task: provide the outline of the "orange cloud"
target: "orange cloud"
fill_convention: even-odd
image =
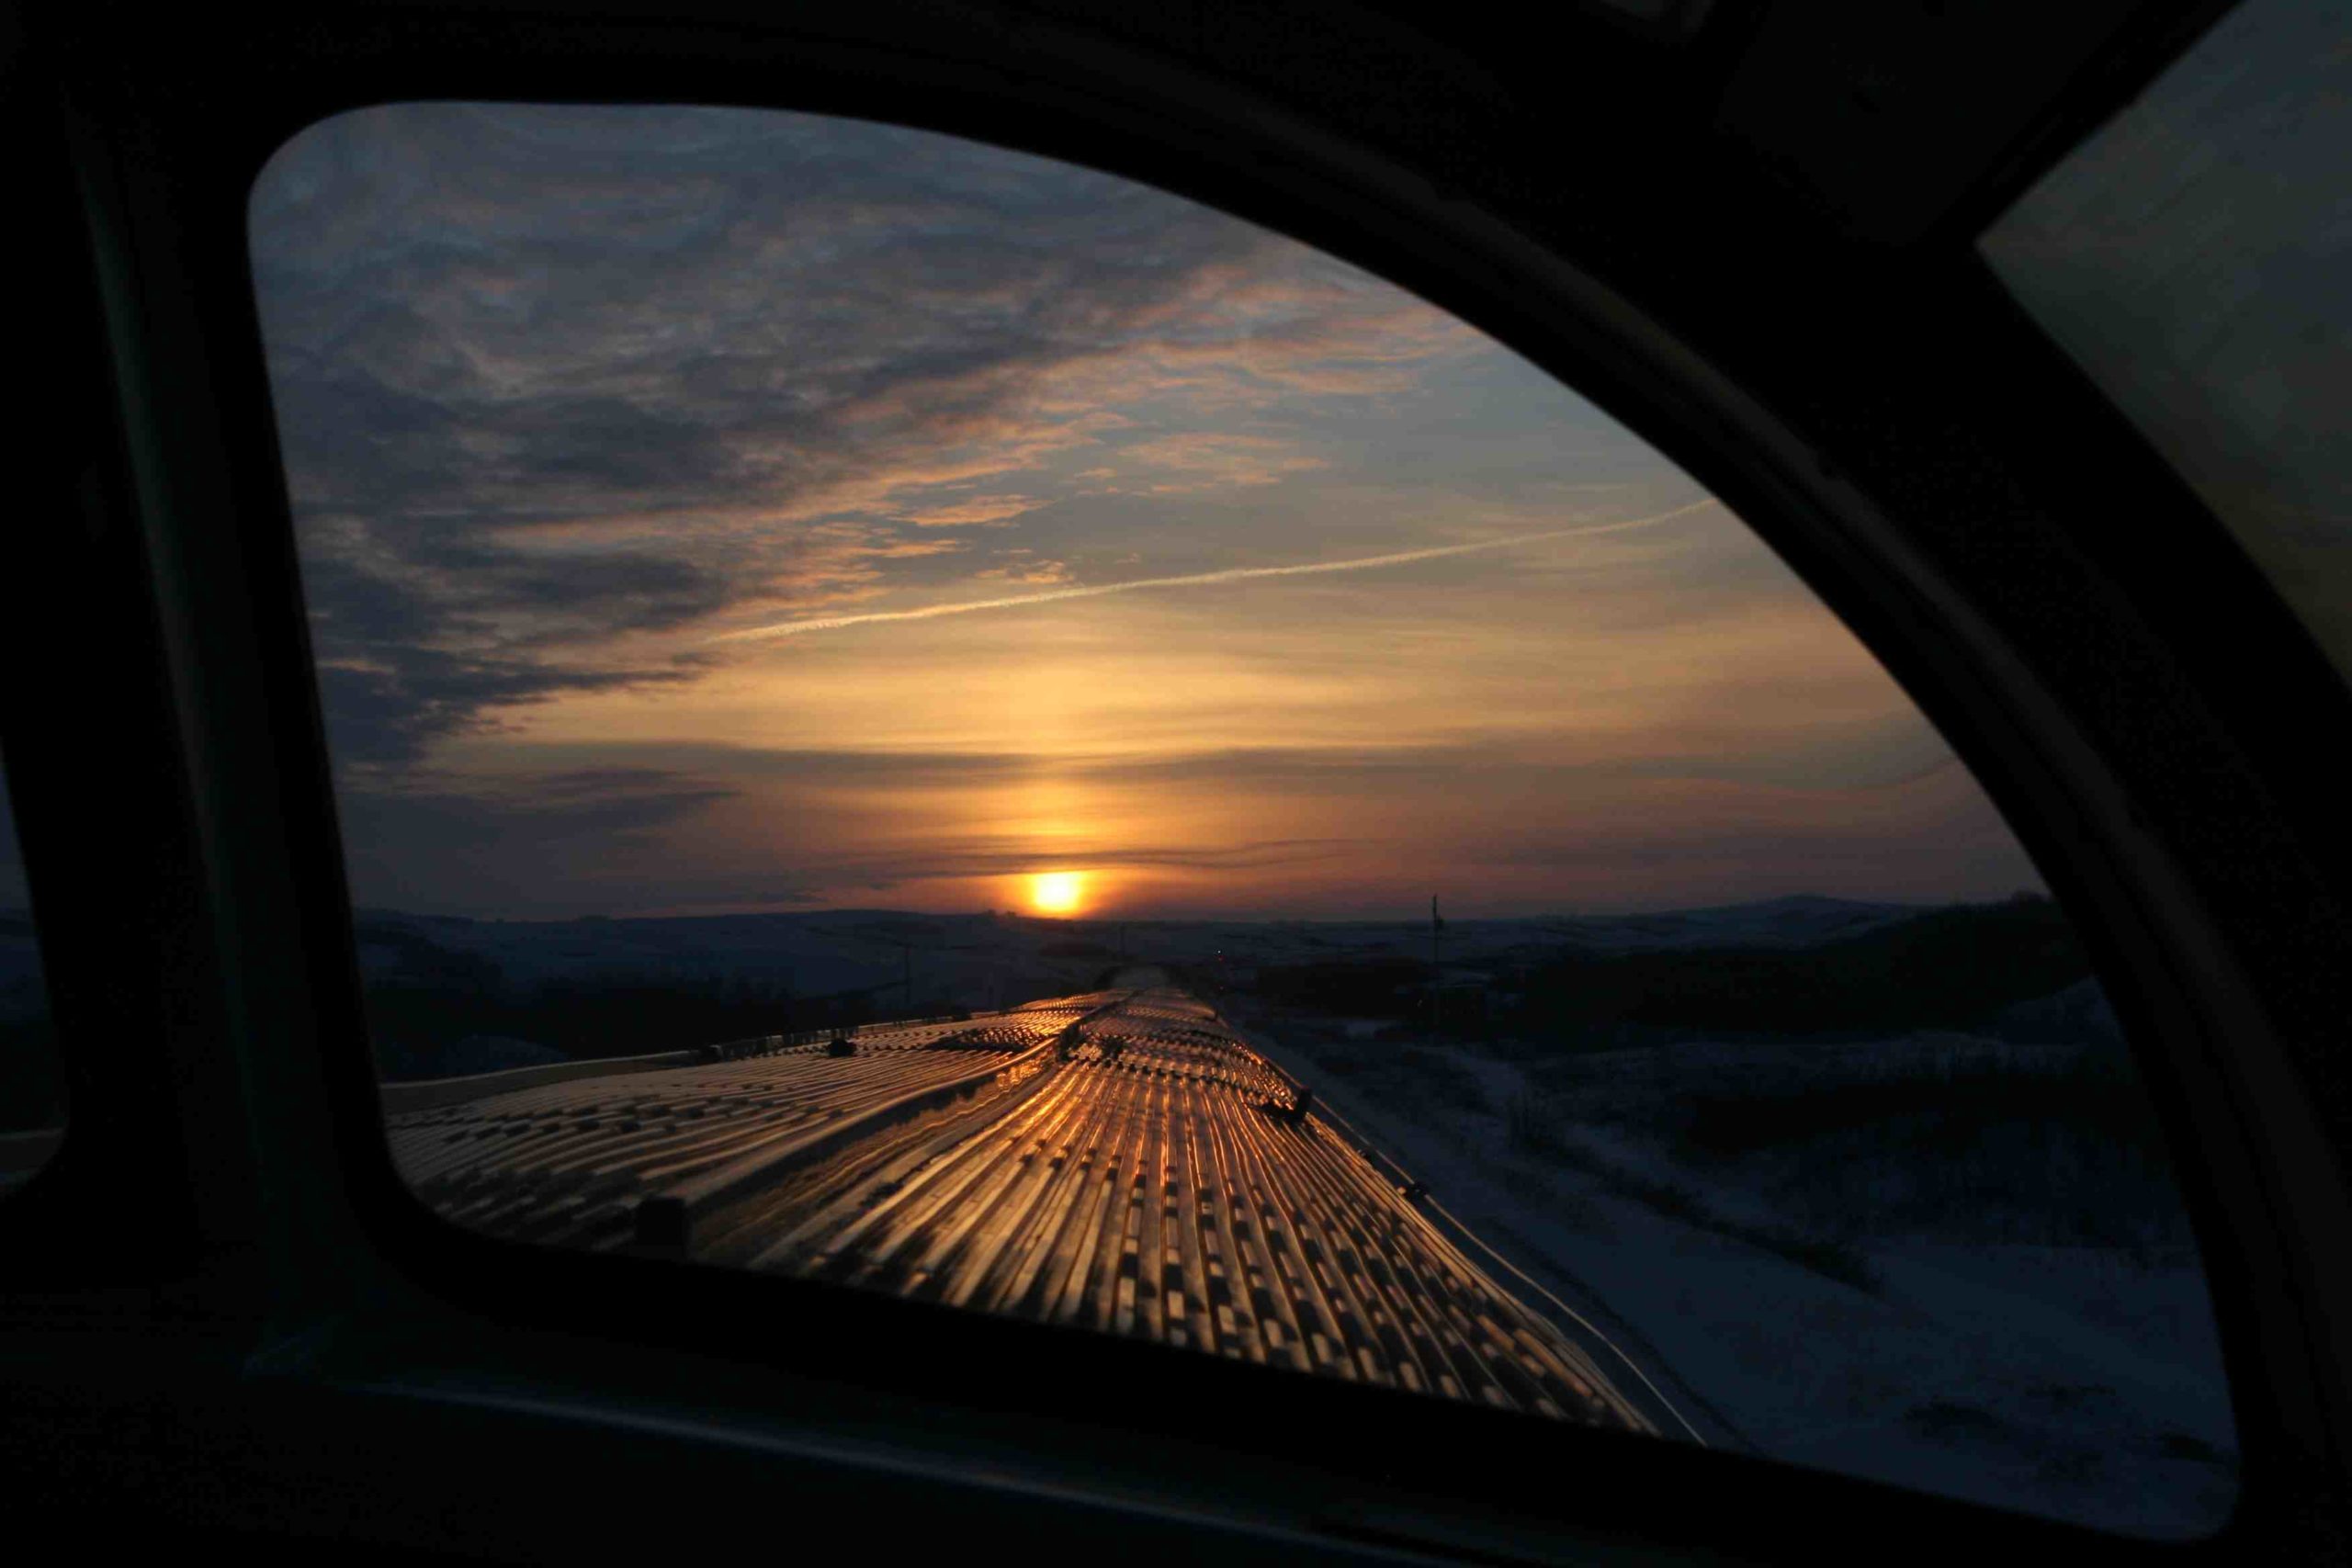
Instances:
[[[903,513],[906,520],[922,527],[1001,525],[1044,505],[1047,502],[1026,496],[1006,494],[976,496]]]

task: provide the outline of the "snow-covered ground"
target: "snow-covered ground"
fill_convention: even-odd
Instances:
[[[2219,1527],[2237,1495],[2234,1431],[2203,1278],[2191,1250],[1957,1242],[1899,1233],[1848,1242],[1818,1268],[1781,1243],[1799,1229],[1761,1198],[1620,1126],[1570,1124],[1555,1152],[1531,1151],[1511,1137],[1507,1109],[1537,1090],[1521,1065],[1464,1043],[1428,1047],[1469,1075],[1476,1090],[1439,1074],[1435,1092],[1398,1093],[1396,1079],[1329,1069],[1351,1047],[1343,1029],[1329,1028],[1314,1050],[1282,1043],[1286,1021],[1244,1012],[1235,1020],[1329,1105],[1419,1178],[1449,1213],[1586,1315],[1638,1360],[1706,1438],[1799,1462],[2144,1536],[2190,1538]]]

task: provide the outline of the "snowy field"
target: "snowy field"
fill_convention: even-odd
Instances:
[[[1682,1086],[1778,1080],[1795,1060],[1819,1083],[1939,1072],[1965,1082],[1971,1067],[2034,1051],[2008,1041],[1946,1037],[1819,1045],[1696,1043],[1575,1058],[1573,1073],[1488,1045],[1364,1037],[1340,1021],[1239,1010],[1251,1039],[1312,1086],[1322,1100],[1427,1184],[1437,1202],[1642,1359],[1710,1442],[2141,1536],[2191,1538],[2219,1527],[2237,1495],[2233,1427],[2207,1296],[2184,1220],[2109,1169],[2087,1195],[2070,1189],[2064,1149],[2028,1158],[1994,1139],[1995,1155],[2018,1166],[1992,1184],[2000,1201],[1973,1212],[1956,1179],[1901,1182],[1903,1158],[1883,1148],[1863,1174],[1879,1193],[1877,1224],[1838,1224],[1801,1199],[1804,1165],[1770,1149],[1743,1159],[1694,1159],[1657,1114]],[[2121,1215],[2085,1216],[2079,1203],[2130,1198]],[[1950,1160],[1951,1151],[1917,1146],[1906,1157],[1915,1168]],[[2105,1245],[2052,1239],[2087,1230],[2116,1232]]]

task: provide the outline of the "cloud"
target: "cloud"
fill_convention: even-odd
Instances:
[[[674,858],[664,833],[734,796],[733,786],[658,769],[594,768],[508,776],[418,774],[388,787],[372,779],[346,777],[338,797],[346,863],[356,901],[363,906],[504,913],[558,913],[642,904],[663,894],[674,879]]]
[[[1299,450],[1287,442],[1263,436],[1208,432],[1188,432],[1126,445],[1119,454],[1127,464],[1143,464],[1148,469],[1172,470],[1176,478],[1147,478],[1139,488],[1154,494],[1175,495],[1271,485],[1291,476],[1329,468],[1329,459]]]
[[[942,904],[1052,858],[1183,897],[1379,898],[1463,864],[1530,902],[1645,874],[1644,856],[1727,866],[1744,843],[1792,876],[1808,842],[1857,864],[1885,844],[1893,878],[1980,850],[1934,789],[1841,795],[1840,784],[1908,780],[1934,737],[1881,722],[1899,694],[1727,514],[1634,536],[1711,504],[1657,457],[1538,372],[1403,291],[1240,222],[1113,177],[912,130],[767,112],[412,104],[338,117],[296,140],[255,187],[250,232],[356,885],[373,901],[503,910],[818,901],[886,886]],[[762,659],[767,639],[1167,589],[1100,615],[948,623],[931,636],[818,638]]]
[[[430,775],[399,789],[347,788],[343,795],[346,840],[356,848],[431,841],[439,849],[451,850],[585,840],[601,843],[661,829],[740,793],[731,785],[658,769],[604,767],[512,776]]]
[[[430,649],[409,649],[398,661],[378,666],[323,660],[318,667],[322,704],[336,760],[347,767],[409,766],[422,760],[433,743],[454,734],[479,731],[493,724],[493,714],[571,693],[639,688],[693,678],[689,671],[558,671],[526,660],[503,660],[441,654]]]
[[[714,636],[711,642],[766,640],[872,624],[909,621],[1154,589],[1209,586],[1248,581],[1372,570],[1574,537],[1611,534],[1653,526],[1715,504],[1712,498],[1662,513],[1609,524],[1581,525],[1341,560],[1235,569],[1092,585],[1057,588],[1034,593],[931,605],[919,608],[802,619],[741,628]]]
[[[935,505],[906,513],[906,520],[922,527],[991,525],[1008,523],[1047,503],[1032,498],[1019,495],[983,495]]]
[[[585,909],[636,908],[677,899],[679,866],[667,835],[738,796],[738,785],[686,772],[626,765],[492,774],[416,770],[388,780],[376,774],[347,775],[337,794],[343,840],[355,901],[362,906],[505,915],[571,914]],[[783,902],[775,872],[759,873],[763,902]],[[693,882],[707,888],[716,878],[697,874]]]
[[[822,886],[855,885],[880,889],[909,882],[954,881],[1024,874],[1051,865],[1101,872],[1144,871],[1256,872],[1332,861],[1363,846],[1361,839],[1306,837],[1273,839],[1219,845],[1152,843],[1107,839],[1083,840],[1044,845],[1024,837],[984,835],[953,843],[903,851],[866,849],[808,861],[805,873]]]
[[[1209,209],[1110,176],[923,132],[767,111],[417,104],[363,110],[322,122],[280,151],[255,187],[250,226],[265,335],[306,573],[339,745],[352,756],[406,758],[508,707],[580,690],[695,678],[700,665],[647,639],[748,606],[815,608],[855,601],[926,559],[898,530],[1008,525],[1053,502],[1050,491],[1002,483],[1095,447],[1127,420],[1109,403],[1156,393],[1228,402],[1461,350],[1476,334],[1363,275]],[[1221,472],[1159,482],[1257,484],[1311,460],[1238,435]],[[1127,474],[1182,472],[1182,436],[1078,464]]]
[[[1001,566],[982,570],[974,574],[975,581],[998,581],[1034,586],[1063,585],[1075,580],[1069,564],[1057,559],[1029,561],[1016,559]]]

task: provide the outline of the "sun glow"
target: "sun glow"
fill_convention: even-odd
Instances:
[[[1030,878],[1030,897],[1034,908],[1040,913],[1059,915],[1075,912],[1080,905],[1085,888],[1084,874],[1070,872],[1036,873]]]

